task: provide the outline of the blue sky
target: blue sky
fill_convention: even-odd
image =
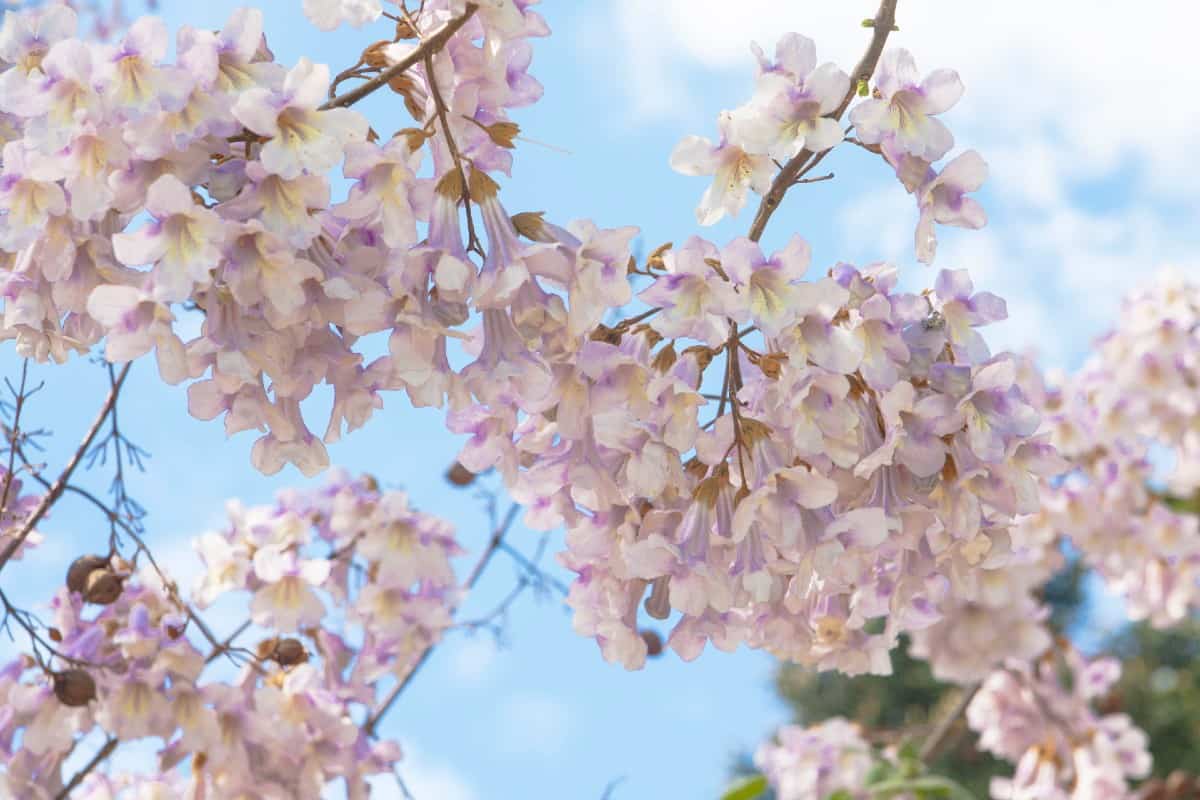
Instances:
[[[1050,366],[1073,367],[1111,318],[1121,293],[1166,262],[1200,275],[1196,197],[1187,195],[1200,173],[1190,147],[1200,119],[1197,103],[1178,100],[1188,35],[1200,12],[1160,1],[1134,12],[1114,3],[1004,4],[1005,11],[946,0],[901,6],[897,43],[912,48],[922,70],[951,65],[961,72],[968,92],[947,120],[963,147],[977,147],[992,166],[992,180],[981,195],[993,222],[983,233],[943,231],[937,267],[968,267],[978,286],[1008,298],[1012,319],[996,327],[989,340],[1016,349],[1036,348]],[[512,611],[500,649],[486,636],[451,635],[397,705],[384,729],[410,751],[402,770],[417,800],[596,797],[615,779],[614,800],[715,796],[733,753],[751,747],[787,717],[770,690],[772,661],[761,654],[708,652],[691,665],[669,655],[632,674],[603,662],[594,643],[575,635],[561,606],[524,597]],[[714,114],[747,98],[754,73],[747,42],[755,37],[770,50],[778,33],[794,29],[817,38],[819,55],[850,69],[867,37],[858,20],[873,14],[872,2],[817,3],[738,0],[736,14],[715,0],[562,0],[542,7],[555,35],[535,44],[534,72],[547,87],[544,101],[516,115],[528,140],[519,145],[514,175],[501,194],[509,211],[543,211],[557,223],[587,215],[603,226],[640,225],[644,250],[697,233],[692,211],[705,183],[670,172],[666,157],[684,134],[715,135]],[[183,568],[190,538],[221,523],[225,498],[263,504],[281,486],[310,484],[290,468],[268,479],[249,467],[250,434],[226,440],[219,425],[189,418],[184,388],[162,385],[151,362],[135,365],[122,405],[125,431],[154,455],[148,473],[132,478],[132,493],[149,511],[150,540],[158,553]],[[772,222],[764,244],[777,246],[797,231],[813,243],[815,266],[892,259],[911,288],[931,285],[936,271],[916,265],[911,252],[915,208],[882,163],[849,145],[825,160],[838,180],[798,188]],[[406,488],[421,508],[451,518],[472,549],[484,539],[487,523],[479,505],[440,478],[458,447],[436,411],[414,411],[394,396],[367,427],[331,447],[332,462]],[[32,410],[32,423],[56,430],[46,459],[60,464],[101,401],[107,380],[99,368],[79,358],[67,366],[33,370],[49,386]],[[70,556],[106,534],[86,509],[65,504],[43,527],[49,541],[4,578],[27,603],[43,598]],[[307,54],[338,69],[379,34],[348,29],[322,35],[302,20],[298,0],[263,0],[269,42],[283,64]],[[161,12],[171,24],[219,28],[237,2],[161,0]],[[512,586],[515,570],[501,557],[462,611],[467,619],[489,610]],[[362,106],[382,132],[406,125],[398,100],[377,95]],[[722,244],[748,227],[750,210],[703,233]],[[10,345],[0,345],[0,372],[12,376],[19,366]],[[510,539],[531,549],[537,537],[518,527]],[[217,620],[227,630],[241,620]]]

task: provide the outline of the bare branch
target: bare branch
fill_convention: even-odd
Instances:
[[[463,14],[447,22],[435,31],[425,37],[420,45],[398,62],[382,72],[377,76],[352,90],[332,99],[320,106],[318,110],[325,110],[348,107],[371,94],[413,66],[441,48],[470,18],[476,11],[478,7],[475,3],[468,3]]]
[[[118,738],[113,737],[106,740],[104,744],[84,767],[80,769],[55,797],[55,800],[65,800],[70,794],[95,768],[112,754],[119,742]]]
[[[934,758],[975,695],[980,686],[978,681],[963,688],[961,696],[953,708],[942,718],[924,741],[919,753],[921,761],[927,763]]]
[[[121,388],[133,362],[129,362],[122,369],[112,385],[104,403],[80,444],[62,472],[30,515],[15,538],[11,540],[0,556],[0,571],[4,567],[20,547],[33,529],[64,491],[72,474],[95,438],[115,404]]]

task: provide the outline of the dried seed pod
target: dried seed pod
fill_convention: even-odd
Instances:
[[[307,662],[309,657],[308,653],[303,645],[299,640],[290,637],[277,640],[271,658],[282,666],[286,667]]]
[[[453,486],[464,487],[469,485],[475,480],[476,474],[468,469],[460,463],[456,461],[448,470],[446,474],[446,478]]]
[[[85,671],[81,669],[69,669],[53,674],[53,689],[56,697],[64,705],[71,707],[78,707],[85,706],[96,697],[96,686],[92,677]]]
[[[82,593],[86,590],[86,585],[88,577],[92,571],[106,568],[110,560],[106,557],[96,555],[84,555],[74,560],[67,571],[66,584],[70,591]]]
[[[106,569],[95,569],[87,576],[85,589],[82,596],[86,602],[99,605],[107,605],[112,603],[120,596],[122,589],[122,582],[120,577]]]
[[[649,629],[644,629],[639,632],[641,637],[647,646],[647,655],[650,657],[656,657],[662,654],[663,650],[663,642],[660,636],[656,631]]]

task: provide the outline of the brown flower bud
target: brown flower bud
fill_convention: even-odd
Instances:
[[[673,243],[667,242],[658,247],[647,256],[646,264],[649,269],[664,269],[665,265],[663,257],[665,253],[673,247]]]
[[[84,555],[74,560],[67,571],[66,584],[70,591],[84,593],[88,577],[93,570],[106,568],[110,559],[97,555]]]
[[[706,346],[702,345],[695,345],[687,348],[682,352],[684,356],[690,355],[695,358],[701,371],[706,370],[709,365],[713,362],[715,356],[712,350]]]
[[[496,197],[499,192],[499,184],[485,172],[481,170],[471,169],[468,178],[468,190],[472,199],[481,203]]]
[[[465,188],[461,173],[457,170],[448,170],[439,181],[435,188],[435,193],[444,198],[459,202],[463,197]]]
[[[53,642],[57,643],[61,643],[63,639],[62,633],[55,627],[50,627],[48,630],[48,636]]]
[[[361,53],[361,60],[370,67],[376,69],[385,69],[392,64],[386,56],[386,48],[393,43],[386,40],[381,40],[370,45]]]
[[[464,487],[470,485],[476,479],[476,474],[464,466],[460,463],[456,461],[446,472],[446,479],[453,485],[459,487]]]
[[[656,657],[662,654],[663,650],[663,642],[660,635],[655,631],[651,629],[644,629],[639,632],[640,636],[646,644],[647,648],[647,655],[650,657]]]
[[[667,372],[675,363],[677,359],[677,354],[672,344],[669,344],[657,353],[652,361],[652,367],[661,373]]]
[[[521,212],[510,217],[514,227],[520,235],[531,240],[546,243],[553,243],[555,240],[545,226],[544,211],[538,212]]]
[[[71,707],[78,707],[85,706],[96,697],[96,686],[92,677],[85,671],[81,669],[69,669],[53,674],[53,687],[55,695],[62,704]]]
[[[122,579],[108,569],[95,569],[88,574],[83,595],[85,602],[100,605],[107,605],[112,603],[120,596],[122,589]]]
[[[302,643],[296,638],[280,638],[275,644],[271,657],[278,664],[285,667],[297,665],[308,661],[309,655]]]
[[[508,121],[500,121],[488,126],[483,126],[493,143],[500,147],[511,149],[515,147],[514,142],[515,137],[519,134],[520,130],[518,124]]]
[[[764,375],[770,379],[777,380],[781,372],[782,362],[789,357],[783,353],[769,353],[759,359],[758,365]]]

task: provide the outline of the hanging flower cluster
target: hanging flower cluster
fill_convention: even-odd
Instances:
[[[637,615],[677,619],[669,644],[691,659],[710,641],[725,649],[744,643],[823,669],[883,673],[898,636],[938,622],[943,604],[972,596],[976,569],[999,567],[1009,555],[1012,522],[1036,509],[1036,480],[1058,467],[1008,356],[991,354],[978,329],[1007,315],[1003,300],[974,288],[964,271],[942,270],[932,291],[898,293],[894,267],[839,265],[808,281],[809,247],[799,235],[768,257],[752,235],[720,246],[699,238],[657,249],[641,269],[628,255],[635,228],[605,230],[584,219],[562,227],[537,214],[507,214],[491,173],[508,172],[515,129],[505,110],[537,100],[541,88],[528,74],[529,38],[547,31],[526,3],[430,1],[397,24],[397,38],[368,47],[360,60],[403,97],[418,125],[380,143],[349,105],[355,90],[330,101],[328,70],[305,60],[288,70],[272,61],[257,12],[239,11],[221,32],[181,30],[175,64],[164,64],[166,28],[144,18],[113,48],[72,39],[73,14],[59,5],[5,17],[1,109],[11,124],[0,176],[0,292],[5,304],[1,331],[24,355],[59,359],[103,340],[109,359],[128,360],[154,350],[166,381],[198,380],[189,387],[189,410],[202,419],[224,416],[227,432],[260,429],[252,461],[268,473],[290,462],[309,474],[326,465],[325,443],[364,423],[389,390],[404,390],[415,405],[449,405],[449,427],[470,437],[460,460],[474,472],[496,467],[537,527],[568,526],[564,564],[579,575],[570,598],[579,632],[596,638],[608,659],[637,668],[647,655]],[[723,186],[745,186],[776,158],[799,159],[834,146],[856,87],[833,65],[817,65],[812,41],[789,33],[770,62],[760,55],[758,91],[748,104],[720,119],[730,141],[715,148],[687,139],[673,157],[677,167],[703,155]],[[885,52],[873,93],[849,111],[861,141],[897,163],[943,157],[954,140],[936,117],[962,90],[955,74],[939,70],[918,84],[907,53]],[[324,2],[305,5],[320,27],[364,23],[379,16],[379,3]],[[308,430],[300,405],[321,382],[333,385],[332,413],[323,438]],[[314,583],[306,565],[284,557],[262,566],[293,590]],[[357,342],[376,332],[389,332],[388,354],[367,364]],[[204,314],[199,335],[184,343],[175,314],[193,306]],[[636,295],[650,310],[614,323],[606,315],[630,302],[640,277],[651,281]],[[327,172],[339,166],[352,184],[344,202],[332,203]],[[309,603],[275,622],[301,626],[317,607]],[[929,202],[971,207],[929,184]],[[451,367],[450,339],[463,339],[467,357]],[[418,178],[426,148],[433,174]]]
[[[1090,800],[1101,798],[1116,800],[1130,796],[1129,781],[1146,777],[1152,768],[1146,735],[1123,713],[1101,714],[1092,707],[1120,677],[1120,665],[1108,657],[1089,661],[1069,646],[1032,663],[1014,660],[989,676],[966,710],[969,726],[979,734],[979,747],[1017,765],[1013,777],[992,779],[991,794],[997,800]]]
[[[450,429],[472,436],[460,458],[470,470],[499,469],[535,526],[567,525],[565,564],[579,575],[570,597],[578,632],[595,637],[608,659],[636,669],[647,656],[637,615],[664,619],[679,612],[669,643],[683,658],[695,658],[708,640],[726,650],[743,643],[822,669],[885,673],[898,635],[936,623],[943,599],[966,591],[981,561],[997,567],[1009,555],[1009,529],[1016,517],[1037,510],[1036,481],[1060,467],[1016,381],[1018,365],[1007,355],[992,356],[977,328],[1006,317],[1003,300],[975,289],[964,271],[940,272],[935,289],[918,295],[896,292],[896,269],[880,264],[862,270],[840,263],[821,278],[806,280],[810,248],[799,235],[769,257],[750,237],[719,246],[699,238],[657,249],[642,267],[628,270],[653,280],[638,296],[649,311],[596,329],[578,348],[572,335],[597,322],[601,308],[588,308],[580,326],[577,297],[521,301],[522,314],[484,314],[488,381],[470,386],[479,402],[451,413]],[[706,221],[730,198],[720,191],[807,147],[833,146],[829,113],[848,103],[849,83],[834,67],[816,68],[810,41],[790,34],[780,42],[777,63],[760,67],[760,95],[720,123],[766,148],[761,158],[727,139],[715,147],[695,138],[685,140],[672,158],[677,168],[698,157],[717,178],[699,214]],[[548,246],[529,261],[534,274],[591,276],[587,298],[616,307],[628,299],[620,250],[582,228],[566,231],[527,214],[516,225],[527,238]],[[941,123],[894,130],[878,122],[878,136],[944,152]]]
[[[113,46],[75,38],[76,14],[59,3],[5,15],[0,42],[0,339],[14,339],[18,355],[61,361],[102,341],[109,360],[126,362],[154,350],[164,381],[190,380],[189,409],[199,419],[224,418],[226,431],[259,430],[252,461],[267,473],[290,462],[311,475],[329,463],[324,444],[365,423],[387,390],[406,391],[415,405],[437,405],[464,392],[463,379],[449,364],[445,344],[476,308],[511,320],[512,305],[534,301],[537,287],[489,173],[509,171],[515,129],[505,111],[537,100],[542,88],[527,72],[531,54],[528,38],[548,32],[540,17],[523,3],[462,4],[451,0],[430,0],[413,20],[419,30],[445,40],[385,85],[402,95],[418,126],[381,141],[344,97],[331,99],[329,68],[303,59],[289,69],[275,62],[263,36],[261,12],[239,9],[219,33],[184,27],[177,34],[174,63],[165,63],[169,32],[157,18],[139,18]],[[360,61],[378,72],[414,56],[416,29],[400,24],[395,41],[372,44]],[[310,431],[300,405],[322,383],[333,386],[333,408],[323,436]],[[466,248],[483,252],[473,226],[464,246],[458,209],[473,202],[482,213],[489,247],[485,265],[475,266]],[[381,331],[391,336],[387,355],[367,362],[359,339]],[[364,3],[309,3],[309,12],[342,18]],[[328,174],[339,167],[351,184],[347,198],[336,203]],[[194,311],[204,315],[197,336],[188,335]],[[474,370],[484,372],[495,339]],[[429,236],[421,241],[417,225],[427,223]],[[419,176],[423,162],[432,162],[431,174]]]
[[[389,772],[401,754],[395,742],[373,740],[361,720],[377,701],[379,682],[387,676],[401,679],[450,624],[459,591],[448,559],[460,552],[448,523],[410,508],[404,493],[379,490],[372,479],[335,475],[325,487],[308,492],[286,491],[273,506],[248,508],[231,503],[229,527],[201,536],[194,544],[206,567],[194,594],[200,608],[231,592],[250,593],[250,619],[263,634],[254,653],[231,644],[205,645],[194,628],[198,624],[173,584],[149,567],[136,570],[116,556],[85,556],[75,562],[54,601],[50,658],[22,656],[0,668],[0,698],[7,713],[0,717],[0,794],[13,797],[53,797],[62,789],[61,765],[80,737],[96,732],[122,742],[159,738],[158,772],[140,775],[88,775],[77,796],[99,800],[128,789],[138,796],[316,798],[334,781],[342,781],[350,797],[365,797],[367,776]],[[242,668],[231,676],[227,659],[235,658]]]
[[[1058,533],[1045,525],[1042,515],[1020,516],[1009,532],[1006,548],[980,555],[976,568],[960,576],[961,589],[942,605],[942,619],[935,624],[912,632],[910,653],[928,662],[934,676],[940,680],[965,684],[979,681],[1010,658],[1031,661],[1049,649],[1053,640],[1045,623],[1050,613],[1035,593],[1066,563],[1058,548]],[[1019,384],[1033,406],[1044,407],[1046,391],[1041,374],[1029,359],[1017,359]],[[1045,450],[1043,476],[1061,473],[1067,469],[1067,463]],[[1036,491],[1036,487],[1027,485],[1023,491]]]
[[[1087,562],[1126,602],[1131,616],[1163,627],[1181,621],[1200,603],[1200,287],[1177,274],[1165,273],[1147,288],[1135,292],[1126,299],[1117,328],[1098,342],[1095,353],[1080,372],[1049,396],[1045,405],[1048,426],[1060,451],[1070,458],[1076,469],[1060,485],[1045,489],[1040,524],[1068,536]]]

